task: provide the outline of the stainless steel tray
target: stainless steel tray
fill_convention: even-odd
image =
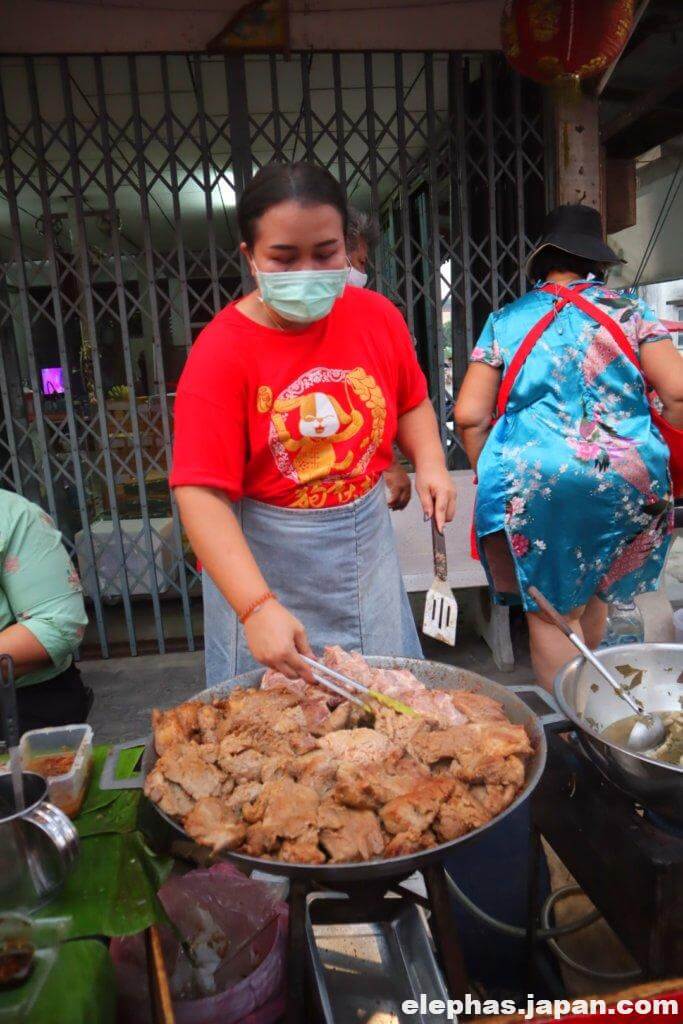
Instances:
[[[448,995],[432,949],[427,921],[422,909],[402,899],[386,898],[372,905],[372,921],[363,921],[363,909],[343,894],[310,894],[307,900],[306,926],[309,951],[322,1019],[327,1024],[431,1024],[447,1024],[447,1014],[405,1014],[401,1009],[403,1001],[426,995],[427,999],[447,1001]]]

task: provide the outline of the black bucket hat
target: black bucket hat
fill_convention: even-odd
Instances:
[[[543,249],[550,247],[556,248],[564,252],[606,265],[625,263],[604,241],[600,214],[596,209],[582,204],[567,204],[557,207],[548,213],[545,220],[543,237],[528,258],[526,264],[526,273],[528,278],[533,280],[533,264],[536,257]]]

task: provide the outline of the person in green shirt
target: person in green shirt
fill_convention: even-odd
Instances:
[[[61,535],[48,515],[38,506],[10,491],[0,488],[0,654],[10,654],[14,661],[18,692],[20,730],[85,721],[92,702],[92,691],[85,687],[73,660],[75,652],[84,635],[87,619],[80,580],[62,542]]]

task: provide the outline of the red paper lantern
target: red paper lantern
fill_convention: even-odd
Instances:
[[[633,19],[634,0],[507,0],[503,11],[501,28],[504,52],[511,65],[521,74],[545,85],[587,78],[601,74],[615,61],[628,39]]]

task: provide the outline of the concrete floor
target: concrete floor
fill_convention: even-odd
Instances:
[[[81,661],[80,666],[85,682],[94,689],[95,701],[89,720],[95,731],[96,743],[121,742],[145,736],[150,732],[150,716],[152,708],[172,706],[190,697],[204,688],[203,652],[194,652]],[[502,673],[496,668],[488,648],[474,631],[471,613],[467,602],[463,602],[456,647],[452,649],[428,639],[423,639],[425,656],[431,660],[454,664],[505,684],[531,681],[532,675],[528,655],[526,631],[523,618],[513,615],[512,633],[517,663],[513,673]],[[424,597],[416,595],[413,602],[416,621],[421,622]]]

